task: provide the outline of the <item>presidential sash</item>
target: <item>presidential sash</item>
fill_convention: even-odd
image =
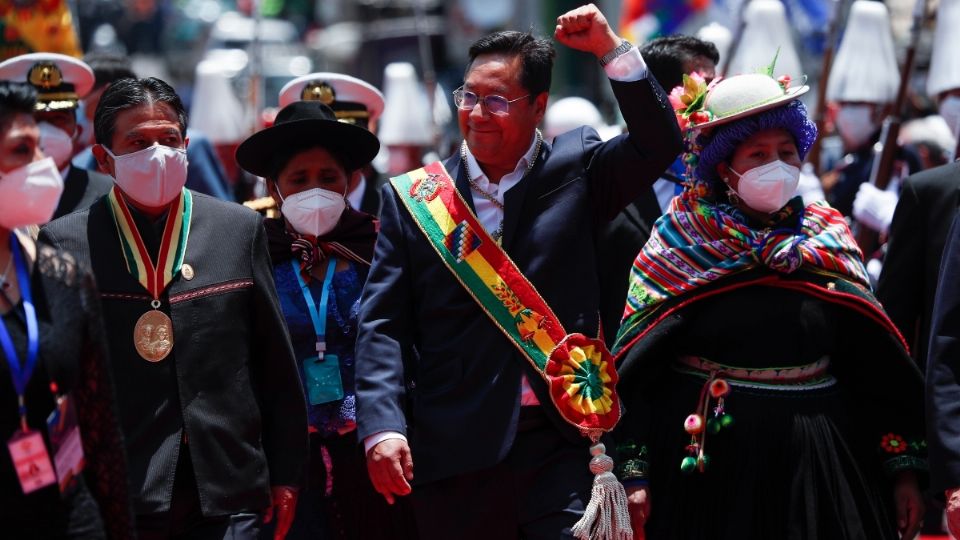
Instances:
[[[576,333],[568,334],[555,314],[503,249],[483,227],[457,190],[452,179],[439,161],[390,180],[391,184],[423,233],[444,263],[489,318],[547,383],[552,403],[565,420],[595,442],[603,432],[610,431],[618,422],[621,412],[615,386],[618,377],[609,351],[601,340]]]

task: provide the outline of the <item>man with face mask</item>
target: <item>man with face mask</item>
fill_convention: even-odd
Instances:
[[[833,122],[842,141],[844,156],[833,170],[823,175],[824,188],[829,203],[846,216],[853,216],[855,199],[861,184],[869,180],[873,162],[873,146],[879,140],[881,126],[895,99],[900,79],[890,22],[889,12],[883,3],[866,0],[856,0],[852,5],[843,37],[830,73],[827,91],[827,99],[834,114]],[[899,149],[893,175],[903,178],[910,171],[919,171],[919,159]],[[869,225],[874,222],[866,218]]]
[[[112,182],[108,176],[73,166],[71,160],[84,135],[82,126],[78,123],[77,114],[78,101],[91,90],[94,80],[93,72],[85,63],[70,56],[52,53],[32,53],[15,57],[0,63],[0,80],[29,83],[38,90],[35,116],[40,132],[40,147],[44,154],[53,159],[64,181],[64,190],[53,217],[59,217],[75,211],[87,208],[110,189]]]
[[[41,241],[66,249],[92,270],[100,288],[120,413],[129,459],[130,480],[140,539],[188,536],[192,538],[257,538],[261,519],[291,522],[307,450],[306,409],[298,372],[274,286],[264,231],[259,216],[248,209],[185,189],[187,169],[184,107],[173,89],[161,80],[149,78],[117,80],[105,90],[95,115],[95,155],[101,168],[113,175],[115,187],[88,209],[54,221],[41,231]],[[283,538],[285,530],[279,525],[275,538]]]

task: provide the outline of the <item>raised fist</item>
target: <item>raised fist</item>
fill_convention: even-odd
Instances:
[[[610,27],[605,17],[595,5],[589,4],[570,11],[558,17],[554,36],[557,41],[571,48],[591,53],[600,58],[620,45],[621,40]]]

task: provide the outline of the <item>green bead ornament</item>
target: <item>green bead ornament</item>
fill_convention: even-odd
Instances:
[[[697,466],[697,459],[693,457],[688,456],[683,459],[681,465],[681,472],[686,475],[692,474],[696,470]]]
[[[719,433],[721,428],[721,422],[714,418],[707,421],[707,430],[709,434],[715,435]]]
[[[730,415],[725,413],[720,416],[719,421],[720,425],[724,428],[728,428],[732,427],[735,423],[734,418]]]
[[[704,454],[701,458],[700,462],[702,463],[702,469],[705,473],[708,470],[711,462],[711,458],[708,455]]]

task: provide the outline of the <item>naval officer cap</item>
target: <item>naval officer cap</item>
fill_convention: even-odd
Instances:
[[[367,127],[376,121],[384,110],[384,96],[378,89],[363,80],[343,74],[328,72],[317,72],[298,77],[286,84],[280,91],[279,104],[281,108],[297,101],[317,101],[331,108],[339,121]]]
[[[37,111],[51,111],[75,109],[79,99],[89,93],[93,86],[95,80],[93,71],[87,64],[73,57],[55,53],[39,52],[17,56],[0,63],[0,80],[26,82],[36,88],[38,96],[36,106]]]

